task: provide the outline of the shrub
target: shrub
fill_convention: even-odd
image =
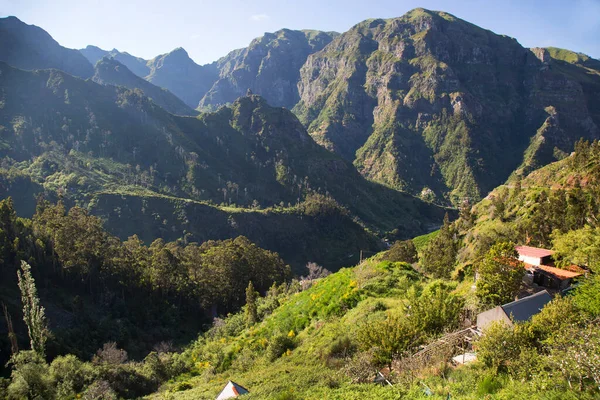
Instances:
[[[559,371],[568,382],[577,384],[582,391],[584,382],[588,380],[594,383],[596,389],[600,388],[600,323],[594,321],[584,327],[572,326],[556,333],[555,338],[550,348],[549,360],[549,364],[552,369]]]
[[[92,361],[95,364],[102,364],[117,365],[124,364],[128,358],[127,353],[125,350],[117,348],[117,344],[114,342],[108,342],[103,345],[103,348],[98,350]]]
[[[484,396],[488,394],[495,394],[498,390],[502,388],[502,384],[498,377],[494,375],[487,375],[482,379],[478,385],[477,392],[477,396]]]
[[[11,359],[13,370],[11,376],[11,384],[6,388],[10,399],[18,399],[37,398],[50,399],[54,398],[55,392],[51,376],[48,372],[48,366],[40,356],[35,351],[21,351]]]
[[[287,351],[293,349],[295,345],[294,339],[286,335],[281,334],[272,338],[266,350],[266,356],[269,361],[274,361],[277,359]]]
[[[574,298],[574,301],[578,308],[579,308],[594,318],[600,316],[600,274],[597,274],[592,277],[584,281],[576,290]]]
[[[404,241],[396,241],[385,254],[384,257],[385,260],[393,262],[402,262],[413,263],[417,262],[418,257],[416,248],[412,240],[408,240]]]
[[[347,336],[342,336],[334,341],[329,347],[327,354],[328,357],[337,358],[345,358],[350,356],[355,353],[356,349],[356,344]]]
[[[443,281],[436,280],[426,286],[420,296],[417,296],[416,291],[412,290],[409,292],[407,310],[408,318],[418,331],[430,334],[442,333],[445,329],[449,329],[457,327],[459,323],[460,317],[465,301],[461,296],[451,293],[453,286]]]
[[[85,366],[75,355],[68,355],[64,356],[59,356],[52,361],[49,371],[56,388],[57,396],[59,398],[66,398],[74,395],[82,390],[91,380],[92,371],[85,371]]]
[[[539,314],[534,315],[528,326],[531,333],[534,338],[539,341],[544,342],[553,340],[553,333],[561,332],[566,328],[581,321],[581,316],[579,311],[575,306],[573,299],[569,297],[556,297],[550,303],[546,304]]]
[[[360,345],[363,350],[373,350],[374,362],[380,365],[386,365],[391,366],[392,360],[418,345],[419,333],[406,319],[394,314],[388,314],[387,319],[368,322],[359,328],[357,338]]]
[[[117,400],[118,396],[107,381],[98,380],[88,387],[84,394],[83,399],[86,400]]]
[[[513,328],[501,322],[496,321],[491,324],[484,330],[484,334],[475,344],[478,359],[487,366],[496,370],[504,369],[512,362],[519,357],[522,350],[526,345],[528,340],[523,328],[517,325]]]
[[[172,392],[179,392],[191,389],[193,388],[193,385],[190,383],[186,381],[182,381],[184,382],[179,382],[172,388]]]
[[[387,310],[387,306],[381,301],[379,300],[375,302],[371,308],[371,310],[372,312],[383,311]]]

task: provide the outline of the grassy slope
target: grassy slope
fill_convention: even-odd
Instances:
[[[238,351],[242,348],[264,347],[274,334],[294,332],[299,346],[272,363],[258,359],[251,368],[237,367],[235,363],[233,369],[213,376],[202,363],[195,377],[180,377],[194,386],[191,390],[173,393],[162,392],[150,398],[197,399],[213,399],[229,379],[236,381],[249,389],[252,394],[249,398],[270,399],[286,393],[293,398],[313,399],[330,398],[350,399],[355,398],[397,398],[397,393],[394,389],[352,384],[335,369],[324,364],[324,354],[336,338],[354,335],[359,324],[369,319],[383,317],[386,311],[373,311],[375,303],[383,302],[389,310],[397,310],[403,303],[401,298],[403,290],[397,287],[382,295],[376,295],[371,291],[374,285],[392,273],[377,267],[376,261],[368,260],[358,267],[342,270],[320,281],[308,290],[292,295],[261,323],[236,335],[218,339],[224,346],[223,351]],[[168,390],[173,384],[163,388]],[[193,357],[193,350],[188,353]]]
[[[214,399],[230,379],[251,390],[248,399],[399,399],[446,399],[448,394],[457,399],[511,399],[527,397],[532,399],[563,398],[577,398],[563,388],[550,388],[544,391],[537,390],[531,385],[511,380],[503,375],[494,379],[480,363],[458,368],[432,368],[420,372],[412,382],[398,383],[392,387],[353,383],[342,368],[346,361],[327,357],[336,339],[355,336],[360,326],[367,321],[384,317],[386,313],[399,311],[405,303],[406,290],[412,285],[402,278],[389,286],[389,279],[398,275],[397,271],[383,269],[373,258],[354,268],[344,269],[324,279],[308,290],[292,295],[259,324],[249,329],[243,329],[231,335],[218,336],[212,339],[201,339],[182,354],[195,360],[197,366],[193,372],[179,377],[164,385],[158,393],[148,396],[149,399],[195,400]],[[292,333],[298,346],[272,362],[260,356],[253,359],[251,355],[266,348],[274,335]],[[215,372],[204,354],[197,351],[202,345],[214,354],[237,355],[230,369],[224,372]],[[243,314],[228,317],[225,323],[239,326],[243,321]],[[455,292],[468,296],[472,295],[470,285],[459,285]],[[357,304],[351,308],[339,307],[350,299]],[[431,391],[431,395],[425,395],[425,387]],[[427,280],[422,278],[420,284],[426,284]]]

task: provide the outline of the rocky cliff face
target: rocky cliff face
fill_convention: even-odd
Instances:
[[[76,50],[68,49],[60,45],[44,30],[36,26],[26,24],[15,17],[0,18],[0,60],[18,68],[27,70],[53,68],[62,70],[78,77],[87,78],[93,76],[93,66]]]
[[[432,192],[456,202],[465,197],[477,199],[508,178],[515,169],[527,170],[546,163],[571,150],[574,141],[581,137],[594,138],[600,135],[598,114],[595,110],[600,76],[584,73],[583,66],[554,59],[546,49],[524,49],[516,40],[485,30],[445,13],[416,9],[402,17],[388,20],[369,20],[359,24],[337,38],[322,50],[309,56],[301,71],[299,87],[300,100],[294,110],[316,141],[352,161],[364,175],[387,185],[431,198]]]
[[[263,36],[252,41],[247,48],[236,50],[218,60],[219,78],[200,102],[199,107],[207,109],[211,109],[232,102],[237,98],[246,94],[248,89],[264,97],[271,105],[292,108],[299,100],[297,85],[300,69],[306,60],[308,55],[320,50],[332,40],[337,34],[317,31],[297,31],[284,29],[273,33],[267,33]]]

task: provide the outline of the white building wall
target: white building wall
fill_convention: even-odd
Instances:
[[[521,255],[519,255],[519,260],[525,262],[525,263],[538,266],[541,265],[541,258],[537,257],[533,257]]]

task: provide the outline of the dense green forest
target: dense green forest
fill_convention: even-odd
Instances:
[[[123,242],[104,231],[101,220],[74,206],[67,212],[62,204],[40,203],[33,219],[23,219],[16,216],[11,199],[0,201],[1,219],[1,248],[2,253],[0,299],[6,306],[6,317],[11,316],[19,339],[23,338],[16,272],[22,260],[30,264],[49,318],[52,335],[47,344],[47,357],[70,353],[87,360],[104,342],[117,341],[134,358],[144,357],[154,347],[164,342],[185,343],[216,316],[237,310],[245,303],[245,288],[251,280],[259,292],[264,293],[274,284],[290,280],[290,268],[274,253],[261,249],[242,236],[222,241],[208,241],[201,244],[156,240],[146,245],[136,235]],[[2,366],[8,361],[9,348],[6,336],[0,339]]]

